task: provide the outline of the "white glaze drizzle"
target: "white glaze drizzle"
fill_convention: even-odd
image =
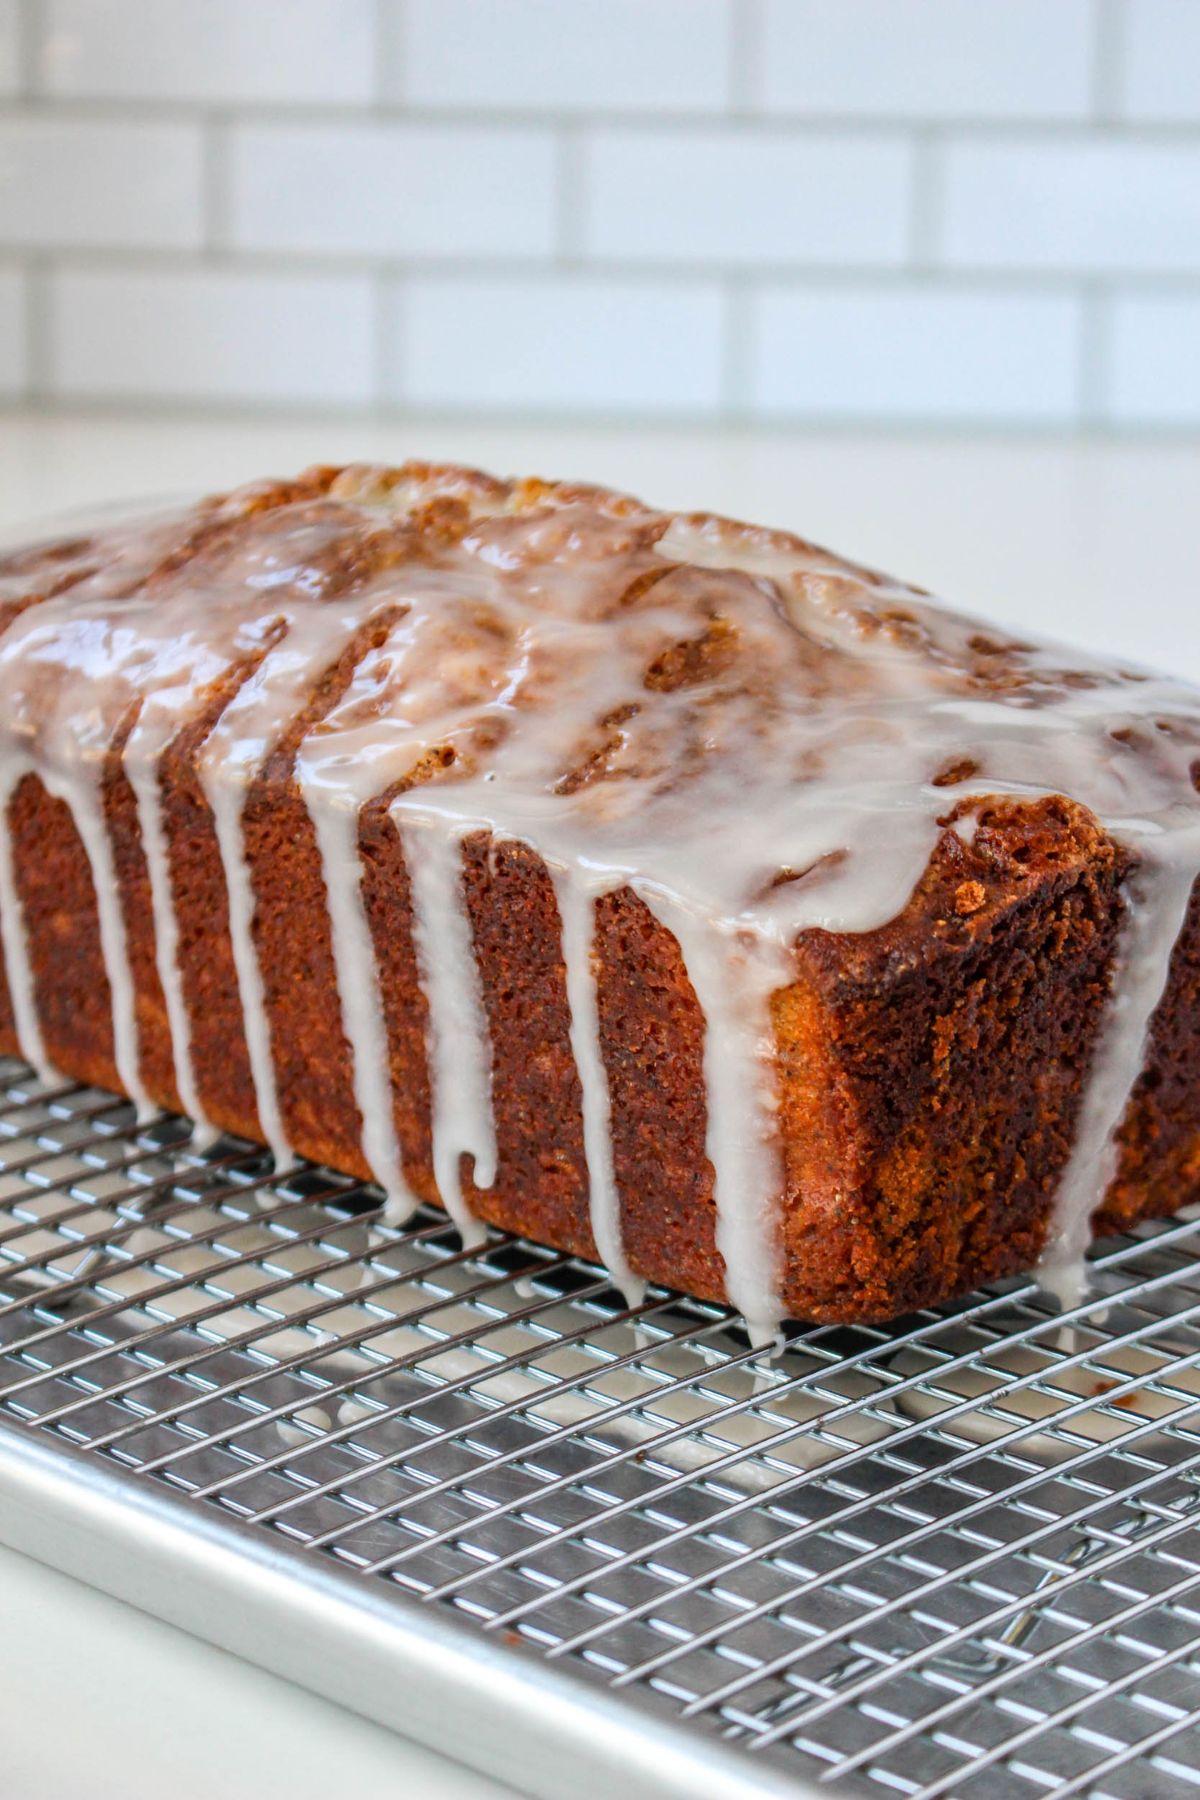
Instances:
[[[197,1086],[191,1051],[191,1023],[184,993],[178,954],[178,924],[172,891],[168,846],[163,824],[159,761],[162,745],[153,741],[144,712],[126,742],[122,763],[137,803],[139,827],[151,893],[156,965],[170,1029],[176,1088],[185,1113],[194,1123],[193,1146],[202,1149],[214,1141],[217,1133],[205,1113]]]
[[[88,764],[81,761],[76,779],[57,769],[42,770],[42,781],[48,792],[68,805],[77,832],[88,859],[96,901],[101,949],[110,991],[115,1065],[122,1086],[134,1105],[139,1123],[151,1118],[156,1110],[146,1091],[141,1076],[133,973],[128,950],[124,913],[111,841],[105,822],[103,800],[98,777],[91,779]]]
[[[410,1216],[417,1202],[403,1174],[389,1074],[390,1062],[377,967],[361,890],[362,869],[357,840],[357,812],[321,799],[318,789],[301,783],[317,839],[327,897],[343,1027],[352,1052],[354,1093],[361,1120],[361,1140],[364,1157],[386,1197],[385,1217],[389,1223],[401,1223]]]
[[[254,898],[241,827],[245,792],[319,680],[382,609],[389,634],[357,662],[341,699],[301,740],[295,769],[321,849],[365,1160],[400,1206],[408,1197],[392,1117],[377,972],[362,905],[355,822],[363,803],[390,791],[411,877],[417,952],[428,1005],[435,1173],[443,1200],[466,1234],[477,1231],[460,1191],[459,1157],[472,1155],[479,1188],[496,1177],[489,1041],[462,882],[462,840],[475,830],[530,846],[553,872],[563,926],[572,1044],[581,1082],[593,1233],[617,1280],[626,1280],[590,946],[595,893],[630,885],[675,935],[704,1017],[709,1150],[727,1290],[763,1342],[779,1320],[777,1202],[781,1181],[771,1073],[770,994],[790,978],[790,946],[801,931],[866,932],[901,913],[956,801],[963,844],[975,837],[969,797],[1070,795],[1143,859],[1071,1158],[1054,1207],[1048,1257],[1076,1256],[1115,1162],[1114,1134],[1139,1065],[1200,854],[1190,764],[1200,746],[1200,698],[1180,683],[1125,673],[1074,652],[997,642],[976,624],[796,540],[712,519],[669,518],[595,490],[509,488],[463,471],[410,471],[400,479],[349,469],[324,499],[311,493],[255,522],[261,497],[252,490],[188,515],[114,523],[78,552],[71,590],[31,608],[0,637],[0,790],[31,769],[73,805],[94,872],[124,1080],[136,1088],[136,1040],[124,929],[97,799],[104,752],[131,704],[141,708],[125,759],[138,801],[181,1098],[195,1093],[157,784],[160,752],[205,687],[255,655],[261,659],[211,731],[199,768],[218,832],[247,1040],[263,1131],[279,1159],[288,1157],[253,929]],[[31,1059],[43,1048],[7,833],[0,830],[0,923],[19,1039]],[[217,527],[218,552],[192,551],[172,577],[171,552],[196,523]],[[0,559],[0,601],[25,599],[35,571]],[[456,506],[470,527],[445,536],[416,522],[429,506]],[[933,777],[964,756],[978,761],[978,777],[945,789]],[[689,645],[716,645],[714,668],[688,675]],[[722,633],[734,644],[733,676],[722,675]],[[353,580],[336,574],[347,545]],[[383,534],[385,555],[361,556]]]
[[[291,1167],[295,1160],[281,1109],[271,1047],[271,1026],[253,929],[256,901],[244,842],[243,810],[249,789],[273,749],[308,698],[314,681],[336,662],[361,620],[358,610],[316,605],[301,592],[299,602],[288,590],[295,585],[295,567],[280,557],[250,579],[263,588],[280,637],[222,711],[204,745],[199,766],[206,797],[212,810],[229,899],[230,934],[243,1009],[246,1041],[262,1132],[280,1170]]]
[[[429,1051],[434,1175],[442,1201],[468,1247],[484,1241],[482,1223],[471,1213],[461,1189],[460,1158],[465,1154],[473,1158],[472,1181],[477,1188],[491,1188],[496,1177],[496,1143],[491,1092],[490,1044],[463,885],[461,836],[441,830],[435,818],[404,810],[402,801],[392,808],[400,833],[411,887],[415,946],[429,1013]]]
[[[602,1047],[595,972],[593,964],[596,896],[571,870],[554,870],[553,875],[562,933],[562,950],[570,1024],[570,1042],[581,1089],[583,1137],[588,1179],[590,1226],[600,1259],[632,1308],[642,1303],[646,1286],[630,1269],[622,1241],[619,1197],[615,1181],[611,1123],[611,1100]]]
[[[1200,863],[1200,826],[1193,820],[1167,843],[1141,836],[1142,863],[1126,886],[1127,915],[1118,944],[1107,1015],[1084,1092],[1072,1153],[1061,1176],[1041,1266],[1042,1283],[1066,1308],[1078,1304],[1086,1289],[1084,1255],[1089,1241],[1091,1217],[1118,1170],[1118,1132],[1131,1091],[1144,1064],[1152,1020],[1167,986],[1172,954],[1185,919]]]
[[[703,1060],[707,1106],[706,1151],[714,1172],[714,1192],[719,1198],[715,1242],[725,1264],[727,1297],[744,1318],[753,1344],[762,1349],[775,1342],[783,1310],[779,1292],[778,1231],[772,1211],[782,1187],[782,1168],[774,1117],[777,1107],[773,1073],[774,1043],[769,1010],[770,994],[788,980],[786,958],[763,956],[762,945],[747,934],[714,930],[710,921],[678,903],[643,891],[642,897],[675,938],[705,1023]]]
[[[245,855],[242,830],[242,792],[214,776],[205,781],[206,796],[212,812],[227,894],[230,937],[241,1002],[244,1034],[255,1095],[256,1108],[265,1143],[272,1153],[278,1173],[293,1167],[295,1160],[282,1118],[273,1065],[265,988],[253,938],[255,902],[249,865]]]

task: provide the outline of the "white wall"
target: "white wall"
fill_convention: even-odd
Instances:
[[[0,397],[26,399],[523,412],[531,415],[1170,428],[1200,426],[1200,0],[0,0]]]

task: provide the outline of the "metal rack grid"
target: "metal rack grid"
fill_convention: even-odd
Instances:
[[[536,1769],[539,1723],[579,1754],[571,1792],[611,1792],[631,1745],[650,1745],[634,1792],[780,1792],[1031,1800],[1035,1796],[1171,1797],[1200,1790],[1200,1220],[1181,1218],[1099,1247],[1092,1296],[1066,1316],[1026,1281],[884,1328],[794,1328],[782,1355],[766,1363],[724,1310],[656,1290],[631,1311],[593,1266],[501,1235],[468,1254],[442,1215],[423,1211],[402,1231],[379,1223],[377,1191],[310,1167],[275,1181],[265,1152],[228,1138],[200,1155],[177,1118],[137,1128],[127,1105],[91,1088],[44,1089],[20,1063],[0,1060],[0,1532],[170,1615],[172,1605],[106,1569],[104,1545],[166,1519],[179,1546],[219,1539],[232,1557],[225,1625],[268,1568],[284,1599],[318,1598],[308,1681],[345,1698],[332,1649],[335,1612],[342,1650],[386,1624],[417,1679],[478,1673],[475,1724],[448,1747],[476,1761],[506,1722],[485,1710],[526,1706],[506,1772],[561,1793],[561,1773]],[[36,1531],[2,1503],[34,1466],[41,1470]],[[105,1499],[69,1556],[72,1494]],[[277,1635],[225,1639],[291,1671]]]

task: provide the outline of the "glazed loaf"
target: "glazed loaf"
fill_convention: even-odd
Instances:
[[[417,1199],[445,1204],[469,1241],[482,1220],[605,1262],[629,1294],[646,1278],[735,1305],[762,1339],[785,1317],[882,1320],[1030,1266],[1073,1267],[1089,1234],[1200,1199],[1200,696],[1181,684],[1007,637],[798,539],[704,516],[667,515],[603,490],[416,466],[333,469],[35,543],[0,559],[0,914],[4,952],[0,1044],[34,1063],[231,1132],[380,1183],[397,1218]]]

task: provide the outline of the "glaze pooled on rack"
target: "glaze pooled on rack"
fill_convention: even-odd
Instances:
[[[103,787],[118,755],[135,798],[179,1098],[203,1127],[160,792],[166,748],[220,696],[197,765],[219,846],[257,1120],[281,1165],[290,1155],[255,932],[255,890],[244,841],[246,800],[270,760],[285,755],[319,847],[363,1156],[399,1217],[414,1203],[389,1087],[387,1025],[364,903],[358,820],[381,801],[399,832],[411,889],[414,947],[426,1007],[434,1171],[441,1199],[468,1240],[477,1229],[461,1181],[486,1190],[497,1175],[491,1049],[463,886],[463,844],[476,833],[530,847],[549,869],[557,902],[595,1242],[617,1283],[636,1290],[623,1239],[592,953],[598,899],[631,888],[675,939],[703,1017],[706,1132],[726,1293],[761,1340],[778,1328],[780,1159],[770,997],[789,983],[799,933],[869,933],[904,911],[950,818],[966,838],[985,799],[1068,795],[1134,857],[1107,1021],[1093,1058],[1045,1249],[1048,1267],[1076,1266],[1115,1164],[1114,1142],[1200,866],[1200,696],[1183,684],[995,634],[903,587],[790,537],[706,517],[667,516],[598,489],[507,483],[459,470],[349,468],[137,520],[0,560],[0,788],[6,807],[29,774],[68,806],[92,870],[120,1081],[143,1109],[136,996]],[[23,1053],[48,1067],[8,831],[0,831],[0,920],[11,1005]]]

